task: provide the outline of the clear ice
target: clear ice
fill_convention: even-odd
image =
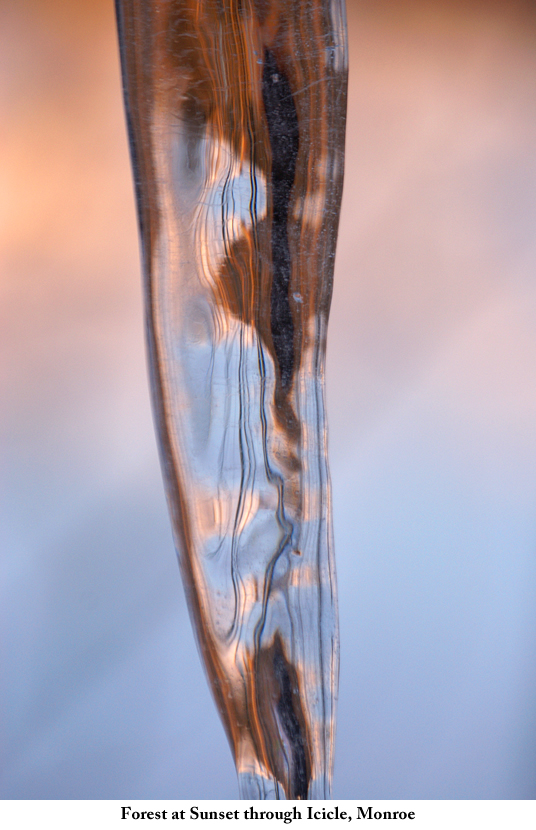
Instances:
[[[343,172],[347,62],[344,0],[116,0],[125,95],[138,208],[145,282],[147,340],[154,409],[169,507],[189,609],[213,695],[234,755],[242,799],[324,799],[330,796],[338,673],[338,626],[324,399],[324,360]]]

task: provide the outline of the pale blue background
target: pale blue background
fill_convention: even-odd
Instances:
[[[342,798],[523,799],[536,797],[536,24],[533,3],[425,2],[421,0],[350,0],[351,72],[347,172],[329,345],[328,396],[341,624],[341,680],[334,796]],[[0,793],[3,798],[233,798],[237,793],[230,753],[206,687],[187,616],[164,503],[146,384],[136,228],[122,112],[112,2],[25,0],[0,4],[2,140],[2,340],[4,346],[2,576],[2,756]]]

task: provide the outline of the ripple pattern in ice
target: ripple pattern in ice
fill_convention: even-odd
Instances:
[[[324,398],[324,359],[343,171],[346,92],[346,48],[343,0],[117,0],[123,73],[143,251],[149,357],[155,413],[170,512],[191,616],[211,687],[233,750],[242,798],[329,798],[338,669],[338,638]]]

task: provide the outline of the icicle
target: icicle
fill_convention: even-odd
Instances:
[[[117,0],[122,64],[143,251],[149,359],[155,415],[170,512],[191,617],[214,696],[234,754],[242,798],[324,799],[330,794],[338,668],[338,630],[324,403],[324,359],[343,171],[347,65],[343,0]]]

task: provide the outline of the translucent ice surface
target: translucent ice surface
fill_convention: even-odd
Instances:
[[[342,181],[346,95],[346,50],[343,0],[117,0],[125,91],[143,250],[149,359],[155,415],[170,512],[189,608],[211,687],[234,754],[242,798],[329,798],[338,667],[337,612],[324,406],[324,359]]]

